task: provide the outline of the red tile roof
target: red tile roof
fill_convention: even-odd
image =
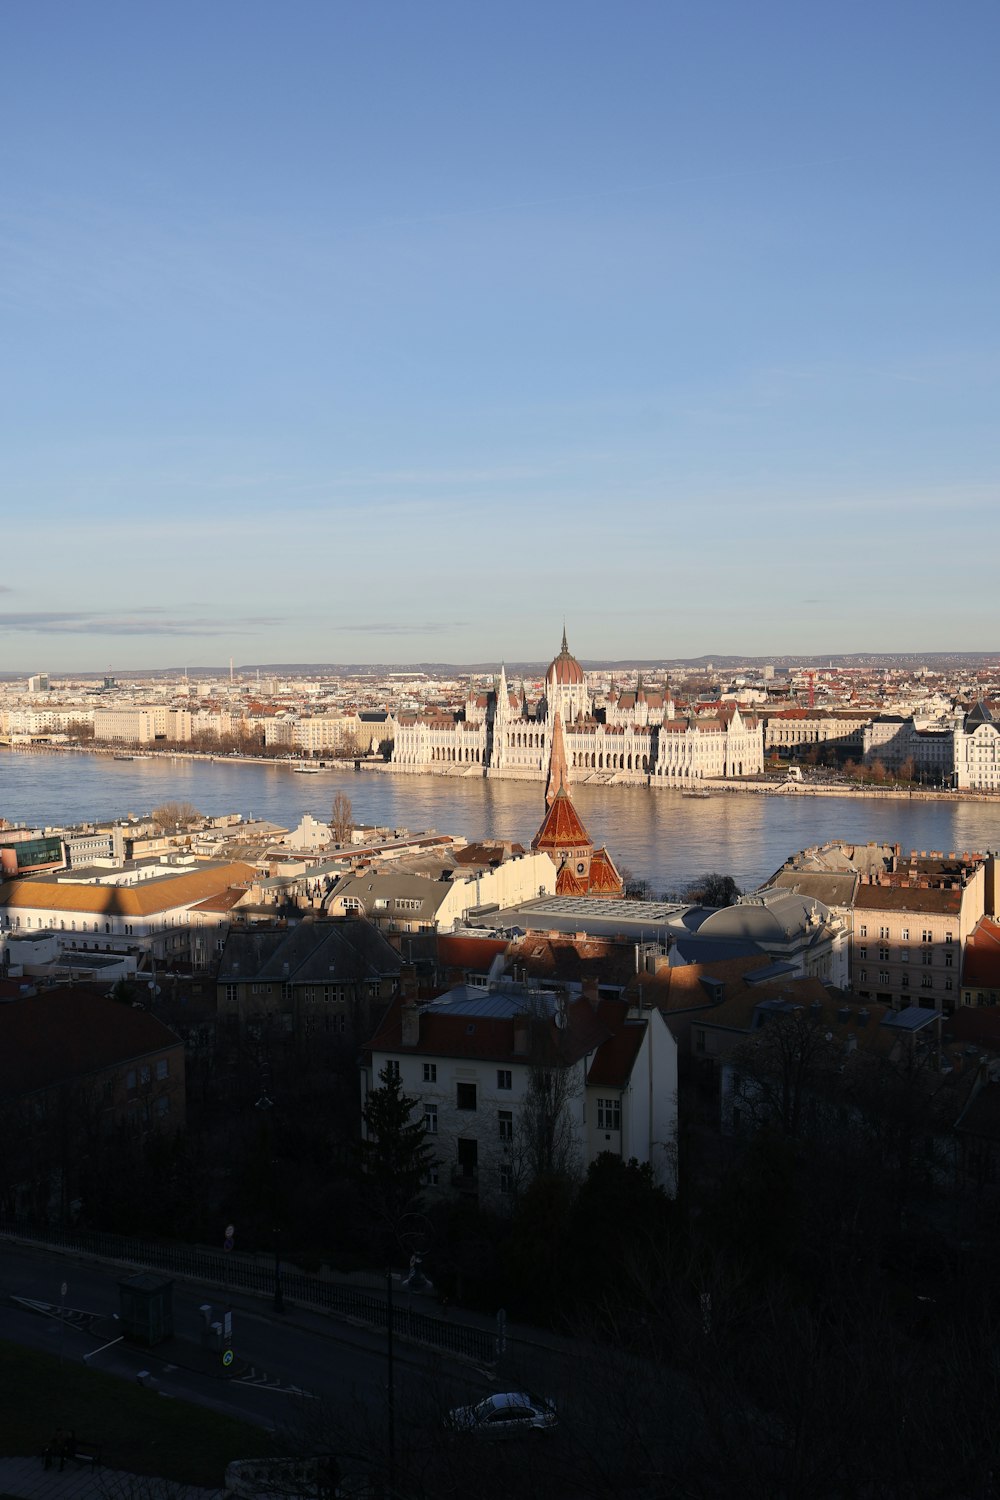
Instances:
[[[530,1058],[523,1052],[515,1051],[515,1023],[513,1018],[474,1016],[430,1010],[424,1006],[420,1010],[419,1042],[414,1046],[403,1047],[401,1015],[403,1002],[401,997],[392,1003],[376,1034],[365,1050],[423,1056],[478,1059],[506,1063],[526,1063]],[[550,1021],[544,1026],[547,1049],[565,1065],[574,1063],[597,1049],[610,1035],[586,1000],[580,999],[568,1005],[566,1011],[567,1026],[561,1030]]]
[[[549,851],[555,850],[560,851],[591,844],[590,838],[571,799],[564,789],[560,789],[555,796],[532,843],[534,849]]]
[[[617,896],[623,894],[624,884],[619,873],[606,849],[601,848],[596,850],[591,860],[589,871],[588,888],[590,894],[605,894]]]
[[[0,1006],[0,1093],[26,1094],[69,1080],[101,1072],[135,1059],[175,1048],[183,1050],[183,1043],[170,1029],[148,1012],[112,1000],[82,987],[60,987]]]
[[[587,1075],[587,1085],[617,1088],[624,1088],[628,1083],[646,1032],[647,1025],[645,1021],[625,1022],[599,1047]]]
[[[963,968],[963,985],[994,989],[1000,989],[1000,924],[984,916],[977,925],[966,945]]]
[[[915,886],[896,886],[872,885],[861,882],[856,889],[854,909],[855,915],[864,910],[895,912],[908,912],[947,915],[958,915],[961,909],[962,890],[923,888]]]
[[[439,934],[437,940],[438,963],[442,966],[481,972],[487,971],[497,955],[506,952],[508,945],[507,940],[485,937],[470,937]]]

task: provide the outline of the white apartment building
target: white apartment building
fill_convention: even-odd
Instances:
[[[208,963],[229,922],[237,897],[249,887],[255,873],[250,865],[235,863],[203,864],[190,868],[153,865],[127,871],[115,871],[96,881],[79,882],[49,878],[14,879],[0,886],[0,928],[5,931],[31,933],[54,932],[69,950],[98,953],[133,951],[164,961]]]
[[[192,730],[192,716],[189,710],[172,708],[166,705],[142,705],[144,706],[96,708],[93,712],[95,742],[134,745],[152,744],[158,738],[184,742],[190,741]]]
[[[473,1196],[497,1209],[514,1203],[516,1195],[542,1170],[581,1174],[603,1151],[651,1165],[656,1183],[673,1195],[676,1189],[677,1046],[658,1009],[632,1013],[623,1000],[590,1000],[579,994],[545,992],[505,980],[483,987],[460,985],[424,1006],[396,999],[371,1043],[362,1073],[363,1094],[378,1086],[384,1069],[394,1073],[424,1119],[427,1143],[436,1155],[427,1187]]]
[[[959,789],[995,791],[1000,790],[1000,726],[983,702],[979,702],[965,717],[962,727],[954,736],[954,784]]]
[[[530,851],[505,858],[501,864],[464,872],[457,869],[446,882],[403,871],[368,868],[339,880],[327,902],[327,911],[331,916],[364,915],[383,931],[405,933],[436,931],[449,933],[483,911],[508,909],[539,896],[555,894],[558,870],[547,852]]]
[[[0,731],[15,743],[53,734],[64,734],[81,723],[93,724],[93,710],[81,708],[33,708],[19,707],[0,710]]]

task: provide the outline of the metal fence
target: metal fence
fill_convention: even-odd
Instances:
[[[168,1272],[210,1285],[270,1296],[275,1288],[275,1269],[254,1258],[236,1254],[149,1241],[97,1231],[62,1229],[0,1214],[0,1237],[66,1250],[136,1268]],[[353,1320],[377,1330],[387,1329],[389,1300],[373,1291],[327,1280],[281,1266],[281,1289],[286,1301]],[[496,1358],[496,1335],[486,1330],[443,1319],[394,1301],[392,1310],[394,1334],[459,1357],[490,1365]]]

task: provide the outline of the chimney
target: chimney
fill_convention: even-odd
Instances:
[[[415,965],[409,964],[401,966],[400,973],[400,989],[405,1000],[414,1001],[417,997],[417,977]]]
[[[843,1005],[838,1008],[837,1015],[838,1024],[846,1024],[850,1019],[850,1010],[848,1006]]]
[[[581,989],[583,997],[588,1001],[592,1008],[596,1010],[599,1002],[598,985],[596,978],[592,977],[587,977],[582,982]]]
[[[519,1015],[514,1018],[514,1042],[513,1049],[515,1054],[519,1056],[527,1056],[529,1049],[530,1025],[530,1018],[526,1015]]]
[[[420,1030],[420,1014],[418,1006],[411,1001],[407,1001],[401,1008],[401,1046],[406,1047],[414,1047],[419,1044]]]

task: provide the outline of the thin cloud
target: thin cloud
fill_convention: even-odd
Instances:
[[[391,636],[404,636],[426,634],[440,634],[469,628],[469,622],[456,621],[458,622],[420,622],[412,624],[400,624],[396,625],[374,624],[369,625],[353,623],[339,628],[352,633]]]
[[[138,609],[128,613],[110,614],[88,611],[44,611],[0,613],[0,630],[48,635],[74,634],[128,636],[177,636],[182,637],[227,636],[281,623],[279,617],[230,618],[223,621],[188,617],[170,617],[155,609]]]

